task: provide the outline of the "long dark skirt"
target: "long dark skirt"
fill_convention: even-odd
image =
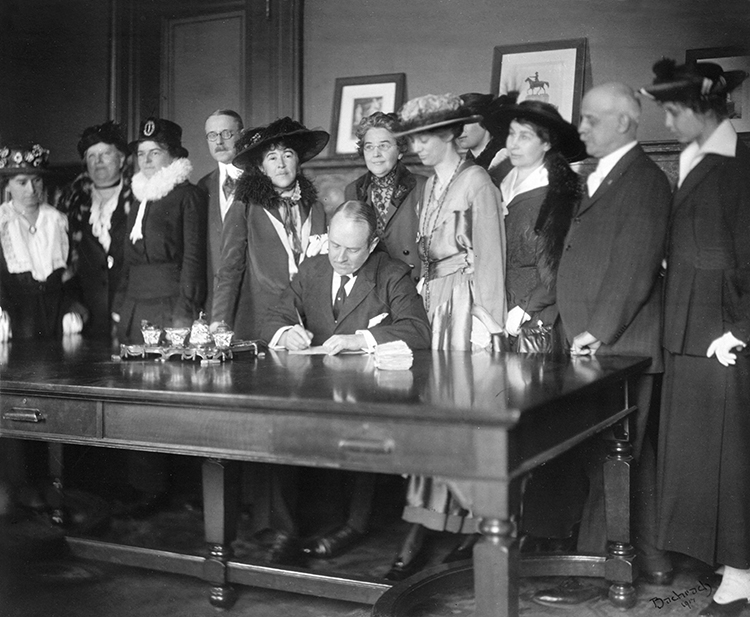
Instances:
[[[742,569],[750,568],[750,359],[747,355],[739,356],[736,366],[724,367],[714,358],[667,354],[659,436],[658,469],[659,530],[658,544],[661,548],[689,555],[709,564],[722,564]]]

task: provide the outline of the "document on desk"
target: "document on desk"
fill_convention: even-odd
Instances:
[[[323,346],[312,346],[302,350],[289,350],[288,353],[290,354],[303,355],[328,355],[328,353]],[[368,353],[364,350],[344,350],[335,355],[352,355],[350,354],[359,355]]]

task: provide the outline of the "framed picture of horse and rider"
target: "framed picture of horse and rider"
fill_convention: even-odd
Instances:
[[[494,47],[491,92],[498,95],[514,91],[519,91],[518,102],[528,99],[536,99],[555,105],[563,118],[577,125],[584,85],[584,76],[587,48],[587,38],[575,39]]]

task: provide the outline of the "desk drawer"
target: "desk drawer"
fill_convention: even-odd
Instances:
[[[389,473],[419,470],[424,473],[447,473],[456,469],[473,470],[477,464],[470,432],[462,429],[433,426],[361,422],[353,420],[325,420],[318,418],[291,416],[276,416],[274,420],[274,453],[301,461],[336,463]]]
[[[4,395],[0,401],[0,429],[5,433],[59,434],[86,437],[96,437],[100,435],[97,407],[97,403],[93,401],[24,396]]]

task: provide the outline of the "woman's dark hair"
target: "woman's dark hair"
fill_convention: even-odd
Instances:
[[[531,127],[542,142],[550,144],[550,150],[546,153],[555,152],[559,152],[559,138],[556,131],[551,130],[548,128],[522,117],[512,119],[520,125]]]
[[[374,207],[361,201],[353,200],[349,200],[338,206],[331,216],[331,222],[335,216],[341,215],[353,221],[365,223],[368,228],[368,236],[367,243],[368,245],[378,237],[377,230],[377,214]]]
[[[246,168],[247,170],[251,166],[258,168],[260,168],[267,153],[275,149],[281,149],[288,148],[294,151],[299,160],[299,149],[295,144],[292,138],[287,137],[269,143],[263,147],[252,156],[248,162],[249,164]]]
[[[373,128],[382,128],[387,130],[394,134],[397,133],[399,122],[397,114],[391,113],[376,112],[362,119],[356,129],[355,134],[358,141],[357,146],[359,154],[363,155],[364,139],[367,132]],[[408,150],[408,138],[404,136],[396,138],[396,144],[400,153],[406,153]]]

